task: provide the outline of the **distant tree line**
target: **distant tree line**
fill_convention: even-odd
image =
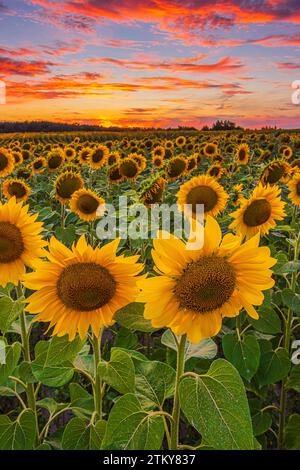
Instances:
[[[220,131],[225,130],[223,131],[234,130],[242,130],[244,129],[240,126],[237,126],[236,123],[233,122],[229,120],[217,120],[211,127],[211,128],[208,126],[207,125],[203,126],[202,131],[211,131],[209,130],[216,131]]]

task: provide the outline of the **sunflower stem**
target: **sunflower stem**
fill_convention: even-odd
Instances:
[[[279,430],[278,435],[278,448],[283,450],[284,446],[284,431],[286,419],[287,392],[286,385],[287,379],[283,380],[281,385],[280,402]],[[293,311],[289,308],[286,316],[283,340],[283,346],[290,355],[291,343],[292,328],[293,316]],[[300,250],[300,233],[299,231],[296,241],[293,260],[298,262]],[[295,293],[296,292],[297,278],[297,273],[296,271],[292,273],[290,287],[292,292]]]
[[[185,358],[185,351],[186,339],[187,341],[186,335],[183,335],[180,340],[178,347],[177,354],[177,360],[176,375],[175,388],[173,409],[172,416],[173,419],[171,427],[171,444],[170,449],[175,451],[178,447],[179,426],[180,416],[179,389],[180,379],[184,372]]]
[[[23,354],[23,358],[26,362],[30,364],[31,362],[30,352],[29,333],[26,326],[26,318],[24,309],[22,309],[20,313],[20,318],[21,334]],[[34,413],[36,426],[36,444],[38,444],[39,429],[37,412],[36,401],[34,386],[32,383],[26,383],[26,393],[28,406],[32,411]],[[19,299],[23,297],[23,292],[21,282],[17,287],[17,291]]]
[[[101,329],[98,337],[93,333],[91,341],[93,349],[94,357],[94,376],[95,378],[93,387],[94,399],[95,415],[95,419],[98,420],[102,418],[102,383],[100,375],[99,376],[98,366],[101,360],[101,342],[103,330]]]

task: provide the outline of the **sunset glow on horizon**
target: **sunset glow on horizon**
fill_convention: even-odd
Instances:
[[[228,119],[244,127],[255,128],[270,126],[289,128],[299,128],[299,107],[291,102],[292,82],[300,79],[300,0],[228,0],[221,2],[214,0],[148,0],[112,0],[108,2],[101,0],[66,0],[58,2],[51,0],[2,0],[0,4],[1,31],[0,36],[0,77],[7,85],[7,104],[0,107],[2,121],[44,120],[95,124],[105,126],[135,127],[166,127],[210,125],[218,119]]]

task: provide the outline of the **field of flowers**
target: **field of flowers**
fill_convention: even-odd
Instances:
[[[300,133],[273,131],[187,132],[179,131],[5,135],[0,136],[0,176],[1,182],[0,237],[0,449],[64,449],[151,449],[300,449],[300,295],[299,280]],[[171,237],[101,240],[97,235],[97,224],[105,215],[105,204],[113,204],[118,210],[119,196],[126,196],[130,208],[142,202],[149,210],[158,204],[177,204],[181,211],[186,203],[191,206],[190,219],[195,222],[196,204],[203,204],[205,217],[204,244],[201,249],[187,250],[188,239]]]

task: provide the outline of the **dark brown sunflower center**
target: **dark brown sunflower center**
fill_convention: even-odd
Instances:
[[[131,161],[127,161],[122,163],[121,166],[121,171],[123,175],[129,178],[131,177],[135,177],[138,170],[137,165],[133,160]]]
[[[196,262],[189,264],[183,274],[177,282],[175,289],[175,295],[180,304],[181,308],[189,309],[197,312],[201,314],[209,312],[222,307],[230,298],[235,288],[236,282],[236,275],[234,270],[225,258],[212,255],[203,257]]]
[[[62,162],[62,160],[61,156],[57,155],[54,156],[49,158],[48,163],[49,168],[51,169],[55,169],[59,167]]]
[[[96,163],[100,162],[102,161],[104,157],[104,153],[102,149],[98,149],[93,153],[92,158],[92,160]]]
[[[245,159],[246,157],[246,151],[243,149],[242,148],[239,152],[239,160],[241,160],[241,161]]]
[[[26,194],[26,189],[24,185],[18,182],[13,182],[9,184],[8,191],[11,196],[16,196],[16,198],[21,198],[25,196]]]
[[[58,297],[68,307],[77,311],[91,311],[100,308],[109,302],[115,294],[116,288],[116,282],[109,272],[103,267],[94,263],[76,263],[65,268],[62,272],[58,280],[56,288]]]
[[[272,184],[277,182],[283,177],[285,173],[285,169],[284,166],[277,165],[279,166],[274,166],[269,168],[268,174],[266,180],[266,182]]]
[[[209,173],[211,176],[215,176],[214,177],[219,175],[220,171],[221,170],[217,167],[214,167],[210,169]]]
[[[88,194],[84,194],[78,198],[77,205],[78,209],[85,214],[92,214],[96,212],[99,205],[98,201],[92,196]]]
[[[296,185],[296,192],[299,197],[300,195],[300,180]]]
[[[4,153],[0,152],[0,171],[4,170],[7,167],[8,163],[8,159]]]
[[[260,199],[252,202],[249,206],[245,211],[243,218],[245,224],[250,227],[255,227],[263,224],[268,221],[272,211],[272,208],[269,202],[265,199]]]
[[[215,147],[211,145],[207,145],[206,148],[206,152],[209,154],[214,154],[215,152]]]
[[[38,161],[34,162],[34,167],[35,169],[39,169],[42,168],[43,164],[43,161],[41,160],[36,160]]]
[[[179,176],[186,170],[187,164],[185,160],[183,159],[177,158],[172,161],[169,162],[169,164],[168,173],[170,177],[175,177]]]
[[[57,185],[57,192],[59,196],[65,199],[67,199],[71,198],[72,194],[76,191],[82,187],[81,181],[79,177],[78,177],[74,176],[69,177],[62,181]]]
[[[197,209],[197,204],[204,204],[204,212],[208,212],[214,208],[218,201],[218,197],[215,191],[211,187],[202,185],[191,189],[186,198],[186,203],[192,205],[192,210],[195,214]]]
[[[24,245],[22,235],[19,229],[13,224],[9,222],[0,222],[0,263],[9,263],[19,259],[22,254],[24,250]]]

